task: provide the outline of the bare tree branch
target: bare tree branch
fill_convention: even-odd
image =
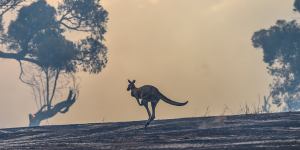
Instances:
[[[67,98],[67,99],[55,105],[50,109],[43,110],[48,106],[46,105],[44,105],[37,113],[33,114],[35,115],[29,114],[29,119],[30,121],[29,126],[38,126],[42,120],[45,120],[54,116],[58,113],[64,113],[68,112],[69,108],[75,103],[77,95],[76,97],[76,95],[71,89]]]
[[[24,57],[24,54],[22,53],[7,53],[0,51],[0,58],[13,59],[18,61],[23,60],[21,61],[25,61],[36,64],[37,65],[41,64],[37,61],[37,60],[29,58]],[[22,52],[24,52],[23,50]]]
[[[56,91],[58,78],[59,78],[60,70],[61,69],[57,69],[56,72],[54,80],[54,84],[52,89],[52,93],[50,94],[52,94],[50,98],[50,106],[52,103],[52,101],[54,97]]]
[[[22,77],[24,73],[22,62],[19,60],[18,60],[20,68],[20,72],[19,77],[20,81],[28,85],[33,86],[34,86],[34,84],[29,82],[25,81]]]
[[[0,16],[2,16],[7,12],[13,9],[19,5],[21,5],[19,4],[23,2],[26,0],[1,0],[0,3]]]

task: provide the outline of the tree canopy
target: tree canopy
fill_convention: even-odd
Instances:
[[[285,110],[298,110],[300,107],[300,42],[300,27],[296,20],[289,21],[283,20],[278,20],[275,25],[271,26],[269,29],[263,29],[255,32],[252,38],[253,46],[256,48],[262,48],[264,56],[263,57],[264,62],[268,65],[267,70],[268,68],[269,74],[273,76],[273,81],[270,86],[271,88],[270,95],[273,99],[273,103],[279,106],[283,106]],[[295,11],[299,11],[300,5],[300,1],[296,0],[294,4],[295,7]]]
[[[40,0],[28,6],[22,7],[19,12],[17,19],[11,22],[8,29],[6,42],[9,46],[9,50],[15,52],[19,55],[19,59],[26,58],[36,63],[43,68],[45,67],[65,69],[68,72],[76,72],[80,70],[87,71],[91,73],[96,73],[100,72],[107,62],[106,53],[106,48],[103,44],[103,35],[106,31],[107,13],[98,3],[100,1],[90,0],[80,0],[76,1],[64,0],[57,9],[47,4],[46,0]],[[64,32],[72,30],[88,33],[86,38],[78,42],[68,40],[64,35]]]

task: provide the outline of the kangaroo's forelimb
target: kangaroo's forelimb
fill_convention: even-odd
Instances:
[[[136,99],[138,104],[141,106],[143,105],[142,102],[141,103],[137,97]]]

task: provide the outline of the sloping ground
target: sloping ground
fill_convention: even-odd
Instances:
[[[58,149],[76,149],[80,150],[87,149],[201,149],[210,150],[219,149],[242,150],[257,150],[261,149],[280,150],[300,150],[300,113],[278,113],[274,114],[246,115],[221,117],[193,118],[154,121],[146,131],[143,127],[144,122],[140,121],[136,122],[112,123],[98,124],[73,125],[55,126],[28,128],[0,129],[0,149],[47,149],[51,150]]]

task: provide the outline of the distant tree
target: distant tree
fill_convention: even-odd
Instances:
[[[270,94],[269,97],[264,96],[264,100],[262,105],[261,108],[262,112],[265,113],[270,113],[271,111],[271,105],[269,101],[270,97]]]
[[[300,110],[300,27],[296,20],[288,21],[282,20],[278,20],[275,25],[272,26],[268,29],[263,29],[255,32],[252,38],[253,46],[256,48],[262,48],[264,56],[263,61],[269,66],[267,67],[269,74],[273,76],[273,81],[270,85],[270,96],[273,100],[272,102],[278,106],[283,106],[284,110],[289,111]],[[300,0],[296,0],[294,3],[295,11],[299,12],[300,8]]]
[[[294,3],[294,11],[295,11],[299,12],[300,10],[300,0],[295,0]]]
[[[30,86],[33,90],[34,96],[39,109],[35,114],[29,114],[30,126],[39,126],[41,121],[52,117],[59,113],[66,113],[75,102],[77,90],[75,82],[74,74],[79,71],[89,72],[95,74],[99,73],[105,66],[107,62],[106,54],[107,50],[103,43],[107,20],[108,13],[100,4],[100,0],[63,0],[57,8],[48,4],[46,0],[5,0],[0,2],[0,9],[3,13],[0,18],[8,11],[13,10],[17,10],[17,18],[10,22],[7,30],[4,29],[3,22],[1,22],[1,44],[7,49],[0,51],[0,58],[13,59],[18,61],[20,65],[20,80]],[[58,98],[69,84],[73,86],[66,99],[53,105],[53,99]],[[73,34],[77,34],[86,35],[79,41],[73,41],[68,39],[65,35],[67,31]]]

